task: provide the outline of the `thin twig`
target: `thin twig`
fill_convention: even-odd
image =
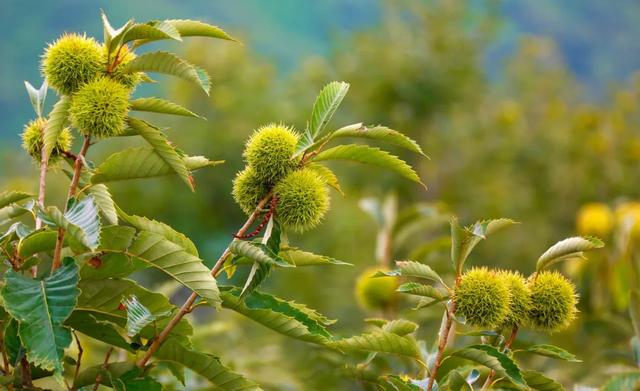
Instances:
[[[29,388],[33,387],[31,371],[29,362],[27,361],[26,357],[22,357],[20,361],[21,365],[22,373],[22,386],[25,387],[29,387]]]
[[[452,298],[450,306],[445,311],[442,325],[438,337],[439,340],[438,345],[438,351],[435,360],[433,369],[430,374],[427,389],[427,391],[432,391],[438,370],[440,368],[451,330],[453,317],[455,310],[455,303]]]
[[[80,178],[83,165],[83,160],[91,143],[90,136],[85,136],[83,144],[80,151],[75,160],[73,176],[68,190],[67,201],[75,196],[76,191]],[[63,228],[58,228],[58,232],[51,269],[52,274],[60,265],[61,263],[61,253],[63,245],[65,232]],[[65,206],[65,212],[66,210],[66,204]]]
[[[41,208],[44,208],[46,189],[46,178],[48,165],[48,161],[46,153],[45,148],[42,148],[41,154],[40,169],[39,183],[38,198],[38,203]],[[35,225],[36,231],[42,227],[42,221],[40,217],[36,217]],[[35,264],[31,269],[31,273],[34,278],[37,276],[37,272],[38,268]]]
[[[0,350],[2,357],[4,375],[9,376],[11,370],[10,367],[8,358],[5,347],[4,340],[4,336],[1,332],[0,335]],[[13,385],[14,384],[10,383],[6,386],[9,391],[13,391]]]
[[[145,354],[137,363],[138,367],[143,368],[160,346],[166,339],[172,330],[184,316],[192,310],[192,306],[198,296],[194,291],[188,298],[177,313],[169,322],[161,332],[154,340]],[[239,237],[243,236],[260,215],[263,209],[272,197],[272,192],[269,192],[258,204],[243,226],[238,231],[234,236]],[[234,237],[217,261],[211,271],[211,275],[215,278],[223,266],[227,258],[231,255],[230,246],[234,241],[239,240]]]
[[[81,361],[83,353],[83,349],[79,339],[75,331],[73,331],[73,335],[74,335],[78,350],[78,354],[77,357],[75,370],[73,380],[73,390],[77,389],[76,388],[75,386],[76,380],[80,371],[81,365]]]
[[[102,367],[103,371],[107,371],[110,357],[114,349],[113,347],[110,347],[107,351]],[[100,371],[96,377],[96,380],[93,389],[93,391],[97,391],[103,379],[102,377],[102,373]]]

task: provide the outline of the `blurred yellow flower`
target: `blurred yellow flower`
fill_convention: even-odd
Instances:
[[[619,205],[615,210],[615,219],[617,224],[625,230],[629,230],[630,233],[633,237],[638,238],[640,237],[640,202],[636,201],[626,202]]]
[[[577,215],[576,224],[578,233],[582,235],[596,236],[602,238],[608,236],[612,229],[614,224],[614,217],[610,208],[605,203],[589,203],[582,206]]]

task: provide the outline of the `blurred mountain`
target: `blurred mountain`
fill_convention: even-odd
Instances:
[[[244,43],[272,61],[280,74],[287,73],[309,56],[325,56],[342,36],[379,22],[381,3],[377,0],[329,0],[310,2],[291,0],[262,1],[258,0],[229,1],[215,0],[153,0],[129,1],[125,0],[97,1],[69,0],[46,2],[34,0],[3,0],[0,16],[0,52],[2,56],[0,63],[0,137],[13,144],[18,143],[16,134],[32,114],[22,82],[28,80],[35,84],[39,83],[38,59],[43,50],[43,43],[52,41],[64,31],[83,31],[98,37],[102,37],[98,9],[103,8],[115,25],[121,25],[129,16],[141,21],[156,18],[195,18],[218,24],[242,39]],[[573,0],[565,2],[523,0],[505,3],[498,8],[502,21],[494,42],[486,54],[486,70],[493,78],[500,78],[492,70],[499,69],[498,64],[514,51],[522,36],[530,34],[547,36],[557,43],[560,52],[576,75],[591,89],[590,94],[598,99],[611,83],[625,81],[632,71],[640,68],[640,43],[636,38],[640,29],[640,2],[632,0],[619,0],[615,7],[603,0]],[[475,10],[495,5],[490,1],[475,1],[470,3]]]

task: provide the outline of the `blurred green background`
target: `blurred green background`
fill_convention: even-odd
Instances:
[[[0,112],[0,181],[3,186],[34,191],[37,168],[18,149],[20,131],[33,114],[22,81],[39,85],[38,61],[44,46],[65,31],[84,31],[101,39],[100,7],[117,26],[131,17],[141,21],[156,18],[195,18],[218,24],[244,44],[192,39],[182,55],[210,72],[214,83],[210,98],[189,84],[169,79],[165,90],[145,86],[140,95],[166,96],[206,117],[208,121],[155,116],[153,122],[170,128],[169,137],[190,154],[225,160],[226,164],[196,173],[197,191],[194,195],[175,178],[119,183],[111,188],[123,209],[170,223],[193,239],[210,265],[245,218],[231,199],[231,180],[242,165],[242,144],[253,129],[271,121],[284,122],[303,130],[316,94],[331,79],[351,82],[351,90],[332,124],[336,126],[359,122],[388,125],[417,139],[431,159],[427,160],[396,151],[417,167],[429,191],[387,173],[355,165],[336,166],[346,196],[333,192],[332,210],[319,230],[290,239],[295,246],[353,263],[354,267],[334,267],[274,272],[263,289],[309,305],[339,321],[332,329],[341,336],[361,332],[366,313],[358,308],[352,293],[355,278],[364,267],[375,265],[376,228],[369,216],[358,207],[359,199],[397,193],[401,208],[422,201],[441,213],[455,213],[465,224],[483,218],[509,217],[523,223],[481,244],[471,263],[514,268],[527,274],[533,271],[537,257],[551,244],[574,233],[577,210],[587,202],[603,202],[611,206],[640,197],[640,110],[640,77],[633,73],[640,68],[640,3],[632,0],[607,1],[384,1],[362,0],[301,2],[293,0],[261,1],[62,1],[50,2],[3,0],[0,18]],[[625,369],[632,358],[628,343],[632,333],[626,313],[625,269],[616,268],[616,252],[595,254],[594,266],[565,270],[575,277],[583,299],[580,319],[572,329],[552,337],[523,333],[522,341],[557,342],[583,359],[582,364],[532,361],[531,366],[560,378],[567,385],[599,386],[613,372]],[[349,389],[356,385],[335,377],[334,357],[304,343],[288,340],[228,313],[212,314],[201,312],[198,342],[249,376],[275,389]],[[435,218],[430,226],[416,231],[409,246],[395,248],[396,258],[409,256],[409,249],[448,233],[447,220]],[[420,314],[406,310],[402,315],[421,320],[421,336],[431,339],[439,323],[437,311]],[[440,271],[447,271],[448,249],[436,246],[434,251],[413,253]],[[98,162],[124,143],[110,140],[93,149],[89,158]],[[55,202],[56,179],[65,178],[59,173],[50,176],[50,200]],[[162,282],[147,276],[145,284],[153,288]],[[174,298],[178,302],[187,292],[177,291]],[[246,270],[233,278],[239,284]],[[606,232],[608,243],[616,241]]]

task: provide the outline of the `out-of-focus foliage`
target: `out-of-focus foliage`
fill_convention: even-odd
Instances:
[[[358,309],[352,294],[354,281],[364,267],[374,265],[377,228],[354,200],[395,188],[401,205],[416,201],[430,202],[422,207],[436,217],[406,235],[433,246],[410,253],[400,244],[393,255],[427,262],[438,271],[446,270],[448,246],[441,238],[448,233],[446,210],[453,210],[465,219],[506,216],[525,223],[526,229],[514,227],[508,236],[497,237],[474,253],[477,263],[532,272],[538,255],[558,238],[573,235],[575,214],[584,203],[599,201],[611,203],[640,197],[640,169],[640,78],[612,87],[600,101],[585,98],[585,88],[568,69],[552,41],[539,36],[520,40],[516,51],[488,77],[483,68],[483,53],[493,38],[498,17],[493,13],[479,14],[459,1],[438,1],[427,4],[395,2],[384,10],[380,25],[340,41],[328,58],[311,58],[290,76],[278,76],[273,65],[245,46],[201,45],[195,39],[184,55],[205,67],[214,79],[210,98],[176,81],[168,92],[173,100],[208,118],[169,119],[173,129],[171,137],[184,150],[227,161],[215,170],[198,173],[198,195],[174,190],[180,179],[165,179],[152,183],[116,184],[111,188],[126,210],[168,221],[195,240],[206,263],[214,260],[244,215],[231,198],[231,180],[242,165],[240,150],[250,131],[275,120],[304,129],[306,114],[319,88],[330,80],[347,80],[353,87],[334,123],[349,123],[359,118],[391,125],[417,139],[432,160],[417,164],[430,189],[427,193],[395,176],[362,167],[337,168],[347,199],[333,193],[332,208],[324,225],[308,238],[290,237],[292,244],[356,264],[352,269],[333,274],[332,267],[315,270],[300,268],[273,276],[265,285],[269,290],[306,303],[340,321],[333,329],[348,336],[363,328],[361,319],[367,315]],[[628,339],[634,334],[627,313],[624,284],[627,270],[604,258],[584,265],[584,280],[576,280],[581,297],[579,319],[570,329],[546,339],[525,332],[519,337],[527,342],[563,341],[562,345],[585,361],[579,365],[531,360],[532,366],[567,384],[601,385],[613,370],[601,362],[629,361]],[[272,388],[343,389],[350,386],[334,372],[341,355],[291,341],[225,311],[213,326],[197,330],[195,344],[209,347],[216,353],[234,351],[233,363],[240,372]],[[16,161],[9,153],[1,159],[13,187],[35,188],[35,183],[24,183],[24,172],[32,172],[26,158]],[[439,314],[413,314],[421,322],[420,335],[432,335],[439,325]],[[617,274],[616,295],[592,293],[601,279]],[[395,363],[390,359],[386,367],[393,372]]]

